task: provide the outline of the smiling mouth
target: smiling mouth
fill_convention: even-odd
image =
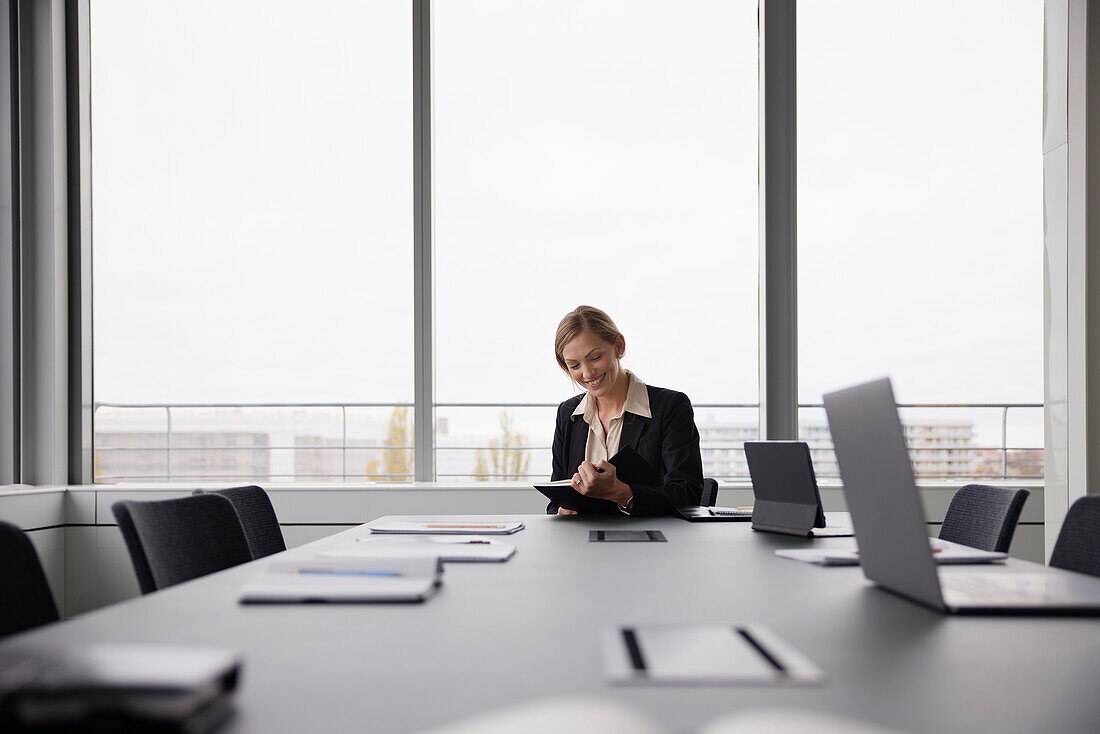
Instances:
[[[606,374],[595,380],[587,382],[586,385],[589,389],[598,388],[603,383],[606,378]]]

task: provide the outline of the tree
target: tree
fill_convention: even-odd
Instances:
[[[477,449],[473,473],[478,481],[487,481],[490,476],[507,480],[521,480],[527,471],[530,461],[529,452],[520,449],[526,446],[526,436],[514,428],[512,416],[507,409],[500,413],[500,435],[496,438],[490,439],[488,449]]]
[[[367,478],[376,478],[380,473],[380,464],[378,458],[371,458],[364,464],[364,473]]]
[[[413,442],[412,429],[408,406],[399,406],[394,408],[389,423],[387,435],[384,441],[385,446],[394,447],[385,449],[383,453],[384,473],[391,476],[382,477],[383,481],[407,481],[412,473],[412,455],[410,450],[401,447],[412,446]],[[372,468],[373,461],[368,464],[368,469]]]
[[[477,448],[475,456],[475,462],[473,470],[474,479],[478,481],[488,481],[489,468],[486,460],[485,449]]]

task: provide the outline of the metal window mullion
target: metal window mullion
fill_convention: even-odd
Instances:
[[[89,0],[66,0],[66,57],[68,160],[69,243],[68,252],[68,422],[68,482],[86,484],[93,482],[92,334],[91,220],[92,216],[91,185],[90,10]]]
[[[1,91],[7,113],[3,129],[7,159],[4,163],[3,173],[7,186],[2,204],[5,222],[0,243],[0,297],[2,305],[0,324],[0,484],[15,484],[22,481],[20,469],[21,449],[21,315],[21,240],[20,196],[21,186],[20,110],[19,100],[20,80],[20,42],[19,25],[20,9],[18,0],[8,0],[4,7],[7,25],[3,35],[6,69],[2,80],[6,88]]]
[[[69,322],[68,154],[65,3],[61,0],[22,3],[19,21],[20,45],[20,96],[21,214],[21,395],[21,481],[28,484],[57,485],[69,482]]]
[[[414,476],[416,481],[434,481],[435,463],[434,441],[433,318],[432,136],[431,85],[431,0],[412,0],[413,37],[412,42],[413,64],[414,230],[414,428]]]
[[[166,474],[167,482],[171,480],[172,443],[172,423],[171,408],[166,406],[166,439],[165,446],[166,468]]]
[[[759,0],[759,162],[759,354],[760,434],[765,439],[797,439],[797,296],[796,223],[797,219],[796,96],[796,5],[794,0]]]

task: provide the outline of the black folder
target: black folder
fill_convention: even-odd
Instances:
[[[610,500],[593,498],[581,494],[572,487],[569,479],[558,482],[534,485],[537,490],[557,505],[584,514],[619,514],[618,505]],[[623,448],[613,457],[608,460],[615,468],[619,480],[627,484],[655,485],[660,484],[661,479],[656,470],[630,446]]]
[[[203,734],[219,727],[232,713],[232,696],[236,687],[242,661],[232,652],[213,648],[131,643],[104,643],[79,646],[48,648],[29,646],[9,648],[0,654],[0,732],[168,732],[184,734]]]

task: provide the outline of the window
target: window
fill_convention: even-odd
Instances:
[[[452,0],[432,4],[430,50],[413,33],[420,2],[336,0],[303,10],[287,2],[164,2],[91,0],[95,480],[401,481],[413,478],[413,411],[432,420],[429,445],[416,446],[441,481],[546,477],[555,406],[575,391],[552,357],[552,337],[560,316],[582,302],[607,309],[627,337],[627,365],[647,382],[684,391],[694,400],[706,475],[746,478],[742,443],[758,437],[758,5],[756,1]],[[954,3],[803,0],[798,4],[799,424],[824,477],[836,474],[820,396],[828,390],[887,373],[894,377],[919,472],[923,477],[1042,476],[1042,176],[1041,167],[1042,3],[1038,0],[970,0]],[[431,95],[432,221],[414,221],[413,96]],[[431,288],[413,285],[416,224],[431,226]],[[431,338],[430,387],[412,345]],[[431,80],[414,79],[413,59],[431,50]],[[431,318],[417,326],[413,304],[431,301]]]
[[[971,476],[1042,476],[1043,414],[1042,153],[1041,149],[1043,8],[1040,0],[996,0],[880,2],[848,0],[798,3],[799,381],[800,403],[820,404],[823,392],[884,375],[892,376],[899,403],[924,405],[902,410],[916,471],[925,478]],[[799,412],[802,436],[818,447],[819,474],[836,474],[822,410],[808,407]]]
[[[311,10],[306,23],[290,4],[163,4],[94,0],[91,17],[93,91],[96,479],[410,479],[412,432],[411,16],[409,2],[327,4]],[[545,476],[554,405],[572,393],[549,348],[558,318],[580,302],[608,309],[629,338],[628,353],[642,378],[690,394],[718,475],[740,471],[720,453],[756,431],[756,4],[697,0],[670,13],[668,3],[437,3],[433,11],[436,270],[435,473],[440,479]],[[585,273],[607,273],[613,264],[618,281],[599,283]],[[161,35],[134,33],[136,27],[166,29]],[[734,441],[717,432],[735,425]]]
[[[309,6],[288,2],[144,2],[140,0],[94,0],[91,4],[94,304],[95,476],[97,480],[232,478],[335,480],[390,474],[407,475],[411,466],[411,409],[392,404],[412,401],[412,175],[411,20],[408,2],[341,0]]]
[[[627,365],[648,383],[683,390],[699,405],[747,404],[747,408],[697,407],[697,423],[715,452],[705,457],[708,472],[726,475],[732,470],[716,448],[736,444],[717,437],[723,425],[735,424],[755,434],[757,393],[757,32],[756,3],[695,0],[685,3],[502,0],[436,3],[433,20],[434,41],[437,477],[513,478],[548,475],[555,405],[577,392],[553,360],[553,335],[560,317],[582,302],[607,310],[627,338]]]

